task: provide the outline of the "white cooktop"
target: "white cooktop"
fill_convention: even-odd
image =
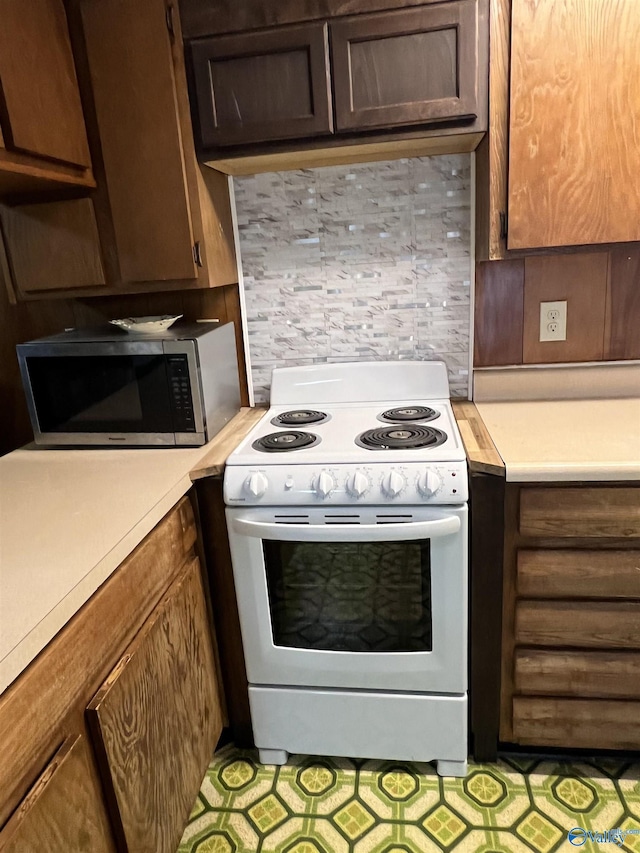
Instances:
[[[466,456],[450,404],[446,366],[441,362],[372,362],[326,364],[273,370],[271,409],[227,460],[223,492],[228,506],[336,505],[439,504],[459,504],[467,500]],[[326,414],[329,419],[311,424],[280,425],[272,422],[284,412],[312,410]],[[383,420],[380,416],[390,409],[411,409],[422,407],[433,410],[436,416],[425,420],[417,411]],[[293,449],[285,443],[286,434],[307,433],[315,438],[315,442]],[[380,447],[362,446],[362,434],[372,430],[380,433]],[[264,451],[260,440],[267,436],[275,438],[276,451]],[[424,446],[408,447],[404,439],[418,433]]]
[[[465,454],[449,401],[445,400],[433,401],[397,400],[386,403],[359,405],[335,403],[308,407],[329,414],[329,420],[321,423],[289,427],[273,425],[272,420],[282,413],[296,410],[295,406],[273,406],[226,461],[228,465],[261,466],[311,464],[332,464],[349,463],[357,465],[376,465],[381,463],[442,462],[465,461]],[[438,413],[438,417],[428,421],[410,421],[411,425],[437,430],[446,435],[446,440],[437,446],[411,449],[369,449],[356,444],[356,438],[367,429],[401,431],[408,425],[402,422],[382,422],[378,416],[389,408],[425,405]],[[321,439],[316,444],[294,450],[267,452],[254,448],[254,443],[263,436],[294,431],[309,433]]]

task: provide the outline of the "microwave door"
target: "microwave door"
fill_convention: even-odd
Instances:
[[[161,353],[100,354],[95,353],[86,355],[28,355],[25,360],[35,417],[36,442],[58,444],[109,444],[174,443],[174,418],[165,356]]]

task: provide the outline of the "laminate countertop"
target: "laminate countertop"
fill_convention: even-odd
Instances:
[[[476,402],[475,407],[504,465],[506,480],[516,482],[565,482],[640,481],[640,397],[628,398]]]
[[[245,408],[208,444],[201,448],[61,450],[44,450],[29,446],[0,458],[0,693],[16,678],[175,504],[190,488],[194,478],[221,475],[228,455],[265,411]]]

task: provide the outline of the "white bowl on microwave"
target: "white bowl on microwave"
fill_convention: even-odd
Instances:
[[[177,315],[162,315],[113,319],[108,322],[128,332],[139,334],[156,334],[165,331],[184,315],[181,314]]]

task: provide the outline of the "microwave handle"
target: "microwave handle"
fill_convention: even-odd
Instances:
[[[268,523],[234,517],[231,528],[238,534],[255,538],[284,541],[325,542],[351,542],[402,541],[440,538],[458,533],[461,527],[460,517],[452,515],[440,519],[414,522],[379,524],[323,524],[311,525]]]

